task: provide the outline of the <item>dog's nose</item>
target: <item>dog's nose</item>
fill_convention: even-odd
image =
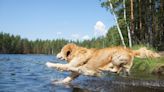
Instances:
[[[66,60],[62,57],[58,57],[58,59],[62,60]]]
[[[56,57],[59,59],[64,60],[65,60],[61,55],[60,53],[58,54],[57,55]]]
[[[60,59],[61,57],[60,52],[59,55],[58,53],[56,57]]]
[[[57,57],[58,59],[62,59],[62,57]]]

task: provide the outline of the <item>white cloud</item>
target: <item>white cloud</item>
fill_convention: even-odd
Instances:
[[[105,36],[105,35],[107,31],[105,26],[103,22],[99,21],[97,21],[94,27],[94,35],[97,36]]]
[[[62,34],[62,32],[58,32],[55,34],[60,35]]]
[[[73,34],[70,36],[74,39],[72,40],[79,40],[80,36],[80,35],[76,33],[77,34]]]
[[[62,32],[57,32],[56,34],[58,39],[60,39],[62,35]]]
[[[89,40],[91,38],[87,35],[86,35],[82,37],[82,40]]]

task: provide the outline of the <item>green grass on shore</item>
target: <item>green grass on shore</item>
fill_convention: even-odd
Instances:
[[[159,57],[161,58],[148,58],[144,59],[136,58],[134,59],[134,63],[131,71],[134,72],[140,72],[148,74],[153,73],[156,71],[158,71],[159,68],[163,66],[164,66],[164,57]]]

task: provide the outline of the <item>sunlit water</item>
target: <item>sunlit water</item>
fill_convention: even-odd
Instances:
[[[63,63],[65,61],[60,61],[53,56],[51,55],[24,55],[16,54],[18,55],[10,54],[1,54],[0,57],[0,92],[90,92],[94,91],[101,92],[164,92],[163,88],[164,86],[163,80],[159,80],[156,84],[153,84],[157,81],[146,81],[144,85],[144,82],[143,84],[141,79],[140,81],[135,80],[131,81],[132,80],[128,81],[126,79],[118,78],[118,79],[114,76],[109,78],[107,77],[101,78],[93,77],[81,76],[75,80],[69,85],[58,85],[52,84],[53,80],[60,80],[64,78],[70,74],[67,72],[61,72],[54,69],[47,68],[45,65],[46,62],[49,61],[56,63],[57,62]],[[157,88],[154,86],[158,86]],[[149,85],[150,82],[150,87]]]

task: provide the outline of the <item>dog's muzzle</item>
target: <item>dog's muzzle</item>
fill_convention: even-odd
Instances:
[[[61,55],[60,53],[58,54],[57,55],[56,57],[59,59],[64,60],[65,60]]]

